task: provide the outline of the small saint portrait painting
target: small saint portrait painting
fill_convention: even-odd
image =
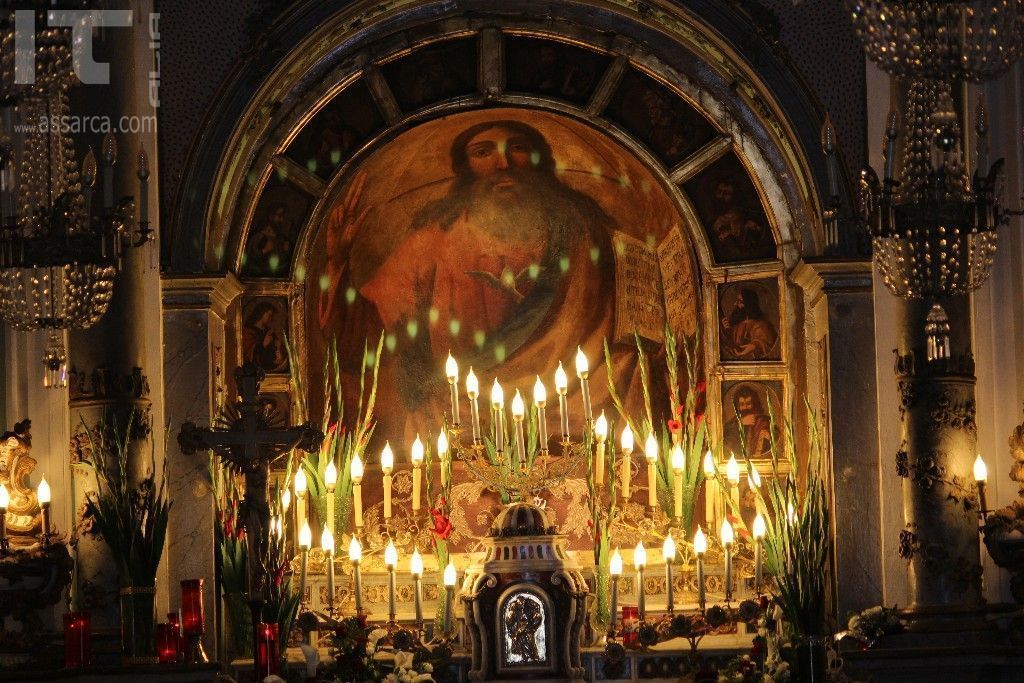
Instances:
[[[470,95],[476,91],[478,62],[476,40],[473,36],[435,43],[384,65],[382,71],[400,108],[404,111],[414,111],[426,105],[460,96]]]
[[[719,285],[719,341],[721,360],[726,361],[777,361],[781,359],[780,324],[778,284],[773,280],[758,280]]]
[[[268,180],[260,197],[248,234],[242,258],[242,274],[251,277],[288,277],[292,256],[300,228],[306,220],[312,203],[310,196],[289,183],[283,174],[274,172]]]
[[[609,136],[557,114],[506,108],[462,113],[424,123],[383,146],[358,167],[339,192],[310,248],[307,281],[316,285],[307,302],[307,339],[310,367],[320,367],[324,352],[336,338],[339,349],[359,349],[341,356],[346,404],[357,401],[362,347],[384,335],[376,408],[378,423],[373,440],[407,443],[436,429],[451,408],[443,366],[449,351],[460,365],[460,389],[470,367],[485,388],[498,378],[509,398],[517,390],[528,397],[538,376],[551,387],[559,361],[570,369],[578,346],[589,357],[594,413],[610,409],[603,343],[608,338],[616,384],[629,402],[640,396],[633,328],[658,344],[667,322],[681,335],[695,332],[699,311],[694,256],[677,206],[647,168]],[[578,383],[570,384],[569,402],[579,406]]]
[[[515,92],[537,93],[551,96],[585,105],[596,88],[599,77],[607,68],[611,61],[609,57],[581,47],[539,38],[522,36],[507,36],[505,45],[509,69],[507,79],[508,90]]]
[[[253,362],[268,374],[288,374],[289,364],[286,344],[287,324],[288,326],[287,303],[285,297],[255,297],[245,301],[242,309],[241,362]]]
[[[775,423],[775,439],[779,438],[784,420],[782,409],[782,384],[778,381],[732,381],[722,383],[722,415],[724,455],[726,459],[733,454],[741,461],[746,457],[752,459],[771,458],[772,419]]]
[[[733,262],[770,259],[776,257],[776,247],[769,222],[756,189],[745,168],[733,152],[729,152],[683,185],[705,227],[716,262]]]

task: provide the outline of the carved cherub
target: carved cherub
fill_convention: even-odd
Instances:
[[[1009,475],[1011,479],[1020,483],[1019,495],[1024,497],[1024,422],[1015,427],[1009,439],[1010,452],[1013,459]]]
[[[6,530],[12,545],[27,545],[35,542],[35,530],[39,523],[39,509],[36,492],[27,484],[28,477],[35,469],[37,462],[30,454],[31,447],[30,420],[26,419],[14,425],[14,430],[3,433],[0,437],[0,482],[6,486],[10,495],[10,502],[6,515]]]

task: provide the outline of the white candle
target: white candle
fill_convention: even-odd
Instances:
[[[514,465],[517,469],[527,467],[526,459],[524,429],[523,425],[525,412],[525,405],[519,390],[517,389],[512,400],[511,407],[515,430],[515,460]]]
[[[648,436],[645,442],[645,455],[647,462],[648,503],[652,511],[657,507],[657,481],[656,464],[659,450],[657,440],[652,431]]]
[[[447,599],[443,622],[443,633],[446,635],[450,633],[453,619],[453,613],[454,589],[457,578],[457,574],[453,563],[450,561],[443,573],[443,581],[445,586]]]
[[[575,363],[577,374],[581,384],[581,393],[583,404],[585,421],[588,426],[593,422],[591,402],[588,379],[589,371],[589,365],[588,360],[580,347],[578,347],[575,359]]]
[[[296,520],[296,528],[301,528],[306,521],[306,514],[305,497],[307,489],[307,478],[300,461],[298,468],[295,473],[293,483],[296,502],[295,508]]]
[[[349,546],[349,558],[353,565],[354,591],[354,595],[357,614],[361,614],[363,610],[362,603],[362,594],[360,565],[362,550],[361,545],[357,537],[353,534]]]
[[[387,547],[385,548],[384,561],[389,573],[388,614],[389,623],[395,623],[396,619],[396,578],[395,574],[398,561],[398,553],[393,541],[389,540]]]
[[[599,489],[603,486],[605,474],[605,444],[608,432],[608,423],[603,410],[595,422],[594,428],[594,432],[596,444],[595,453],[594,479],[595,487]]]
[[[674,511],[674,517],[678,520],[682,520],[683,477],[683,473],[685,462],[684,454],[680,446],[676,444],[672,451],[673,485]]]
[[[475,444],[481,442],[479,412],[477,399],[479,395],[479,386],[477,378],[471,366],[466,378],[466,389],[467,395],[470,400],[472,432],[473,440]]]
[[[674,610],[674,591],[672,565],[676,554],[676,546],[674,540],[670,534],[667,534],[663,546],[663,554],[665,563],[666,577],[667,595],[666,599],[667,603],[667,611],[671,614]]]
[[[718,518],[717,509],[718,496],[717,495],[717,482],[715,478],[716,470],[714,458],[710,449],[705,452],[703,463],[703,469],[705,481],[705,488],[706,510],[705,518],[710,527],[716,523]]]
[[[386,442],[381,454],[381,466],[383,475],[384,517],[386,520],[390,520],[393,514],[392,509],[392,474],[394,463],[394,455],[389,443],[390,442]]]
[[[354,453],[350,468],[351,477],[353,482],[353,505],[355,526],[357,531],[362,529],[363,525],[362,503],[361,492],[361,482],[364,472],[363,463],[358,453]]]
[[[415,618],[418,629],[422,627],[423,620],[422,607],[421,583],[423,572],[423,560],[416,547],[410,559],[410,571],[414,580],[414,602]]]
[[[983,518],[987,512],[986,490],[987,476],[987,467],[979,452],[974,463],[973,472],[977,487],[979,496],[979,513]]]
[[[458,367],[457,363],[449,351],[446,363],[446,374],[450,387],[450,393],[452,417],[452,424],[457,427],[460,422],[459,405],[457,384],[458,380]]]
[[[613,636],[616,630],[617,614],[618,582],[623,570],[623,562],[618,548],[616,548],[610,559],[609,566],[609,573],[612,579],[612,584],[610,608],[610,619],[609,634]]]
[[[0,551],[6,550],[7,543],[6,536],[6,513],[10,503],[9,492],[4,484],[0,484]]]
[[[503,422],[504,414],[504,397],[503,390],[497,379],[495,379],[491,390],[492,424],[492,435],[494,440],[495,448],[497,453],[503,453],[505,444],[504,426]]]
[[[413,500],[412,507],[414,512],[421,510],[421,490],[422,486],[421,477],[421,468],[424,458],[424,446],[418,434],[417,435],[411,447],[411,457],[413,468]]]
[[[51,489],[44,476],[40,482],[37,489],[37,500],[40,506],[41,530],[41,537],[44,544],[48,542],[50,524],[49,517],[49,510],[51,499]]]
[[[327,489],[326,504],[327,523],[332,533],[336,532],[335,515],[335,492],[338,476],[337,468],[332,460],[325,469],[324,478],[325,485]]]
[[[699,608],[702,613],[705,611],[706,599],[703,557],[707,550],[707,541],[706,536],[699,525],[694,537],[694,548],[697,559],[697,575],[698,597]]]
[[[301,574],[299,592],[300,602],[305,602],[305,588],[307,584],[308,568],[308,555],[312,542],[312,533],[308,523],[304,523],[303,527],[299,530],[298,542],[301,558]]]
[[[639,542],[634,551],[633,559],[637,577],[637,597],[638,615],[641,622],[645,620],[646,611],[645,607],[644,582],[643,573],[646,563],[646,551],[642,543],[643,542]]]
[[[752,527],[752,535],[754,539],[755,547],[755,578],[754,585],[756,594],[760,595],[761,591],[763,572],[763,560],[762,555],[763,539],[766,534],[766,524],[764,519],[759,512],[754,520]]]
[[[732,527],[728,520],[724,518],[721,529],[721,539],[725,552],[725,599],[727,603],[731,601],[732,595],[732,547],[734,540],[734,535]]]
[[[630,499],[631,456],[634,446],[634,440],[633,433],[628,423],[623,430],[621,438],[622,458],[620,470],[620,487],[622,491],[623,504]]]
[[[442,488],[447,488],[449,483],[451,462],[450,459],[448,438],[444,429],[442,429],[439,434],[437,444],[439,457],[440,471],[440,476]]]
[[[546,390],[538,375],[533,388],[534,402],[538,411],[538,433],[541,451],[547,453],[548,436],[546,422]]]
[[[568,382],[567,376],[561,362],[560,361],[554,376],[555,387],[559,397],[559,408],[562,437],[563,443],[569,440],[569,418],[566,399]]]

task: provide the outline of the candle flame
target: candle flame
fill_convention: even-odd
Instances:
[[[381,465],[383,473],[389,473],[392,471],[394,464],[394,454],[389,442],[386,442],[382,450],[381,457]]]
[[[513,398],[511,405],[512,414],[515,419],[522,419],[525,414],[525,405],[519,390],[517,389]]]
[[[538,376],[537,375],[533,390],[534,403],[539,406],[543,406],[546,402],[546,388]]]
[[[362,555],[362,547],[357,537],[353,535],[349,545],[349,559],[353,562],[360,562]]]
[[[289,489],[286,488],[282,491],[280,500],[281,504],[282,512],[287,513],[290,506],[291,498],[292,495]]]
[[[721,540],[724,546],[730,546],[734,541],[734,533],[732,525],[729,523],[728,519],[723,519],[721,530]]]
[[[471,366],[466,378],[466,388],[467,396],[471,399],[475,399],[479,394],[479,385],[478,380]]]
[[[642,569],[646,565],[647,561],[646,551],[642,542],[639,542],[634,550],[633,559],[634,566],[638,569]]]
[[[333,461],[330,461],[325,469],[324,476],[324,482],[329,487],[333,487],[337,484],[338,472],[336,465]]]
[[[364,465],[358,453],[354,453],[351,463],[350,470],[352,479],[356,481],[360,481],[364,474]]]
[[[674,471],[680,472],[684,469],[685,463],[684,455],[680,445],[676,444],[672,449],[671,458],[671,464]]]
[[[302,528],[299,533],[298,543],[301,548],[308,550],[312,544],[312,532],[307,520],[305,521]]]
[[[450,561],[444,571],[443,576],[444,586],[451,587],[455,586],[457,579],[457,573],[454,564]]]
[[[418,551],[418,548],[414,548],[414,552],[411,557],[410,562],[410,573],[415,577],[420,577],[423,575],[424,569],[422,557]]]
[[[566,373],[561,362],[559,364],[555,372],[554,377],[555,386],[558,393],[563,395],[567,392],[568,380]]]
[[[623,561],[618,547],[617,546],[610,559],[609,566],[609,574],[616,577],[621,575],[623,571]]]
[[[458,378],[458,366],[456,361],[450,352],[449,353],[446,361],[445,368],[446,376],[450,382],[457,382]]]
[[[10,498],[8,490],[4,484],[0,484],[0,509],[6,510],[9,506],[10,502]]]
[[[321,539],[321,547],[325,553],[333,553],[335,546],[335,542],[334,537],[329,528],[325,525],[322,532]]]
[[[676,553],[676,545],[674,540],[670,534],[667,535],[663,544],[663,555],[666,563],[670,563],[674,560]]]
[[[653,432],[650,432],[645,441],[645,456],[648,461],[652,463],[656,461],[658,456],[659,450],[658,444]]]
[[[307,492],[307,477],[301,465],[294,475],[294,488],[296,496],[301,498]]]
[[[752,534],[755,539],[762,539],[766,534],[767,530],[765,521],[762,515],[758,513],[754,520],[752,527]]]
[[[740,471],[738,462],[735,457],[735,454],[730,454],[730,457],[726,464],[726,473],[727,479],[731,484],[735,485],[739,483],[740,475]]]
[[[595,436],[598,442],[603,442],[606,440],[608,432],[608,421],[603,410],[595,422],[594,429]]]
[[[418,433],[411,447],[411,459],[414,464],[422,463],[424,459],[424,445]]]
[[[575,357],[575,363],[577,375],[582,378],[586,378],[589,371],[589,365],[587,357],[582,351],[582,350],[578,345],[577,353]]]
[[[397,549],[394,544],[390,539],[384,553],[384,561],[386,566],[390,569],[396,568],[398,561],[398,554]]]
[[[623,430],[621,437],[621,443],[622,451],[626,453],[632,453],[634,446],[634,438],[633,433],[628,423],[627,423]]]
[[[707,477],[713,477],[716,469],[713,455],[710,449],[705,452],[703,463],[703,471]]]
[[[499,381],[495,378],[491,391],[491,402],[493,407],[498,408],[503,407],[504,403],[504,393]]]
[[[707,551],[707,537],[699,525],[694,537],[694,550],[696,554],[701,555]]]
[[[44,476],[40,482],[37,489],[37,499],[40,504],[49,504],[51,500],[51,490],[49,485],[46,481]]]
[[[449,442],[445,431],[442,429],[439,434],[437,442],[437,446],[439,455],[443,457],[443,456],[447,455],[449,448]]]
[[[973,471],[976,482],[987,482],[987,467],[980,454],[978,454],[973,467]]]

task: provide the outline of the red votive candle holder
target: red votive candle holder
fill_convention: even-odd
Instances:
[[[157,625],[156,637],[157,651],[159,663],[177,663],[179,655],[179,640],[178,629],[175,624],[167,623],[161,623]]]
[[[280,674],[279,624],[275,623],[260,623],[257,629],[255,667],[257,680],[262,680],[268,676]]]
[[[65,655],[65,668],[79,668],[89,665],[92,657],[91,648],[91,620],[88,612],[68,612],[63,615],[63,631]]]
[[[200,578],[181,581],[181,629],[184,635],[202,635],[205,630],[203,595],[204,579]]]
[[[621,610],[622,612],[621,629],[623,646],[628,647],[635,645],[638,639],[639,615],[639,611],[637,606],[622,606]]]

